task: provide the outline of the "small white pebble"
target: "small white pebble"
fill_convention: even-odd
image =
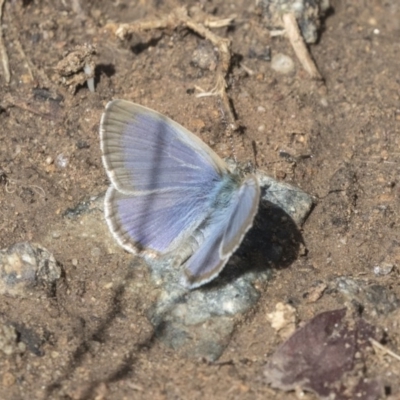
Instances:
[[[376,276],[383,276],[387,275],[391,273],[394,267],[394,265],[393,264],[383,263],[383,264],[379,266],[379,265],[373,267],[373,271]]]
[[[257,112],[262,113],[264,113],[266,110],[264,107],[260,106],[257,107]]]
[[[57,155],[55,162],[56,166],[63,169],[66,168],[69,162],[69,160],[67,156],[65,154],[61,153]]]
[[[271,62],[271,68],[275,71],[282,74],[287,74],[291,73],[294,69],[294,63],[292,59],[288,56],[280,53],[273,55]]]
[[[71,261],[72,265],[76,267],[78,264],[78,260],[75,258],[74,257]]]
[[[18,342],[18,345],[17,345],[20,352],[25,352],[26,348],[26,344],[23,342]]]
[[[256,129],[260,132],[264,132],[265,128],[265,126],[266,125],[262,124]]]
[[[327,98],[324,97],[320,99],[320,102],[321,106],[326,107],[328,107],[329,103],[328,105],[328,101]]]

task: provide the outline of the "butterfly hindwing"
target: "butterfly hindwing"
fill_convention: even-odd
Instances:
[[[105,202],[105,214],[107,222],[112,233],[119,243],[127,250],[134,253],[146,252],[164,254],[173,250],[192,233],[207,215],[209,206],[205,200],[192,190],[174,190],[154,192],[138,195],[122,193],[111,186],[108,190]]]
[[[215,278],[222,270],[232,254],[239,246],[242,241],[244,236],[253,224],[253,220],[257,211],[260,194],[260,190],[255,176],[250,176],[245,179],[243,184],[234,189],[232,193],[224,193],[221,195],[229,197],[228,206],[217,213],[212,214],[209,225],[204,230],[203,234],[204,240],[202,244],[194,253],[185,264],[185,277],[184,282],[191,288],[199,286]]]
[[[221,256],[232,254],[236,249],[243,239],[244,235],[253,224],[254,218],[258,210],[260,195],[260,190],[257,179],[254,175],[250,175],[244,180],[237,193],[234,194],[237,198],[229,223],[224,233],[223,242],[221,248]]]

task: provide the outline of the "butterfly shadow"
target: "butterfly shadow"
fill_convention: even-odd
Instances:
[[[243,241],[226,266],[218,278],[214,281],[206,285],[205,288],[214,288],[234,282],[242,276],[250,273],[256,277],[267,278],[270,276],[272,269],[279,269],[288,267],[297,259],[301,245],[303,245],[304,241],[299,228],[296,223],[288,213],[281,207],[266,200],[262,199],[260,202],[259,210],[255,218],[253,226],[246,235]]]
[[[194,359],[202,358],[212,362],[218,359],[224,351],[235,326],[231,316],[242,314],[251,308],[259,300],[259,291],[254,285],[255,281],[264,282],[270,279],[272,268],[284,268],[289,266],[296,260],[303,240],[295,221],[284,209],[269,201],[262,200],[252,228],[248,232],[237,251],[233,254],[220,276],[197,289],[193,290],[174,284],[175,279],[173,275],[163,281],[162,294],[149,310],[147,315],[154,328],[157,338],[167,346],[179,352],[181,356]],[[295,209],[297,204],[289,194],[284,204],[291,204],[290,209]]]

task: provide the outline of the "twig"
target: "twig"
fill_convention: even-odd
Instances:
[[[286,33],[291,44],[300,62],[313,79],[322,80],[322,77],[319,72],[314,62],[311,57],[307,47],[304,41],[299,28],[294,13],[287,13],[282,17]]]
[[[242,62],[240,65],[245,72],[250,76],[256,75],[255,74],[255,72],[244,64]]]
[[[31,60],[27,55],[23,47],[19,38],[20,34],[18,34],[24,30],[19,19],[14,17],[13,13],[9,14],[10,22],[10,29],[15,38],[15,46],[23,60],[24,65],[32,81],[41,82],[38,84],[59,91],[64,90],[60,87],[55,87],[55,83],[50,80],[42,69],[37,68]],[[64,96],[66,92],[62,91],[62,93]]]
[[[213,20],[205,20],[201,24],[188,15],[186,7],[175,8],[171,13],[156,20],[146,21],[140,21],[133,24],[109,24],[108,27],[111,28],[120,39],[124,39],[130,34],[148,30],[159,29],[175,29],[180,26],[188,28],[212,43],[218,50],[220,55],[220,59],[216,73],[216,83],[213,89],[207,92],[200,93],[197,97],[216,96],[220,97],[229,119],[229,129],[234,130],[238,128],[233,110],[229,99],[226,92],[226,77],[229,70],[231,59],[231,55],[230,51],[231,41],[226,38],[222,38],[210,31],[206,26],[226,26],[231,24],[233,17],[217,21]]]
[[[18,38],[15,39],[15,43],[16,47],[24,61],[24,65],[27,70],[30,77],[33,82],[35,79],[32,70],[30,60],[28,59],[24,50],[21,43]]]
[[[85,16],[79,0],[71,0],[71,6],[73,11],[81,18]]]
[[[9,60],[3,39],[2,20],[2,14],[5,1],[6,0],[0,0],[0,56],[2,60],[3,68],[4,72],[4,76],[7,84],[10,82],[11,76],[9,66]]]
[[[53,118],[49,113],[45,113],[38,111],[31,107],[25,102],[23,102],[19,101],[7,94],[8,95],[5,95],[3,99],[4,101],[12,106],[16,107],[23,110],[50,120],[54,119]]]
[[[15,192],[18,184],[22,187],[31,189],[40,196],[44,198],[46,197],[46,195],[45,191],[41,186],[35,185],[24,184],[23,181],[19,180],[9,179],[7,183],[6,184],[6,192],[10,194],[16,193]],[[9,185],[13,185],[14,189],[13,190],[9,189]]]
[[[372,343],[373,347],[375,347],[382,351],[385,354],[387,354],[391,356],[397,360],[400,361],[400,356],[392,351],[386,347],[382,345],[377,341],[371,338],[369,338],[370,342]]]

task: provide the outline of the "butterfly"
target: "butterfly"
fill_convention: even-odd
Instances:
[[[244,175],[237,169],[233,169],[199,138],[176,122],[157,112],[137,104],[122,100],[115,100],[108,103],[101,119],[100,136],[103,163],[111,184],[105,196],[105,218],[112,235],[123,248],[134,254],[152,257],[171,256],[176,264],[182,267],[181,283],[190,289],[198,287],[214,279],[222,270],[235,250],[239,247],[246,233],[252,226],[260,202],[260,189],[257,177],[253,174]]]

